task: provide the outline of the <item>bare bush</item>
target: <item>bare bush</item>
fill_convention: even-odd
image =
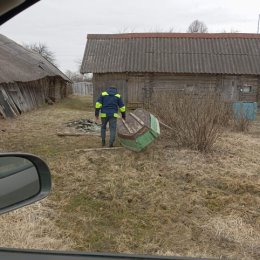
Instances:
[[[233,118],[232,122],[232,126],[235,131],[243,132],[247,132],[248,131],[251,124],[251,121],[248,119],[244,117],[240,117],[242,118]]]
[[[171,127],[170,133],[174,143],[180,146],[206,152],[212,149],[214,144],[223,131],[223,126],[226,125],[230,117],[229,106],[224,103],[217,94],[213,93],[200,94],[192,93],[186,93],[182,91],[169,92],[154,94],[152,111],[165,123]]]

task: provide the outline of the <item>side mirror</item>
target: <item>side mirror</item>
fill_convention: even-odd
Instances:
[[[12,153],[0,153],[0,215],[7,212],[24,206],[33,203],[46,197],[49,193],[51,189],[51,177],[49,169],[45,162],[39,158],[33,155],[28,154]]]
[[[1,0],[0,3],[0,25],[2,24],[27,8],[39,1],[41,0],[11,0],[13,1],[7,0]]]

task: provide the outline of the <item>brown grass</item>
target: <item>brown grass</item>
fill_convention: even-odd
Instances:
[[[53,178],[53,189],[51,195],[42,202],[0,217],[0,246],[63,249],[73,249],[89,251],[124,252],[152,254],[228,257],[251,260],[260,259],[259,249],[260,221],[260,180],[259,176],[260,134],[258,122],[247,134],[225,132],[216,143],[212,152],[205,155],[188,149],[175,149],[164,136],[144,152],[138,154],[127,150],[113,151],[76,153],[75,149],[86,147],[99,147],[101,141],[95,136],[58,138],[55,133],[64,129],[64,123],[69,120],[85,117],[94,118],[93,112],[88,105],[83,109],[75,109],[78,100],[73,98],[59,104],[32,112],[10,121],[1,121],[1,129],[7,129],[1,134],[0,145],[1,150],[33,152],[46,159],[51,169]],[[81,99],[80,103],[84,105],[87,100]],[[29,231],[29,237],[24,236]]]
[[[212,233],[220,243],[222,241],[226,241],[229,243],[234,243],[238,245],[238,249],[241,253],[241,255],[244,255],[244,259],[248,259],[247,256],[247,252],[250,252],[252,255],[259,256],[260,248],[260,235],[250,224],[246,223],[244,219],[234,214],[229,214],[231,215],[219,217],[221,216],[211,218],[209,222],[203,228]]]
[[[231,123],[231,125],[234,131],[243,132],[248,132],[251,125],[252,120],[251,122],[249,119],[248,119],[244,117],[240,117],[242,118],[232,118]]]
[[[6,215],[0,216],[1,220],[0,241],[1,247],[25,248],[30,249],[36,248],[39,249],[51,249],[68,250],[74,246],[73,241],[69,238],[64,237],[61,233],[61,231],[50,218],[52,214],[52,207],[45,202],[43,203],[37,203],[33,205],[17,210]]]

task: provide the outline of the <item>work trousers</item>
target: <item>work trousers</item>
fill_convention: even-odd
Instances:
[[[105,142],[106,136],[106,129],[107,123],[109,123],[110,135],[110,139],[109,143],[110,145],[114,143],[116,135],[117,120],[118,119],[112,116],[108,116],[104,118],[101,118],[102,125],[101,128],[101,134],[102,142]]]

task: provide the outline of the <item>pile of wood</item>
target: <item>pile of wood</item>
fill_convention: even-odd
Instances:
[[[99,132],[100,130],[100,125],[93,121],[89,119],[81,119],[77,120],[73,120],[66,123],[66,126],[69,127],[73,127],[81,132]]]

